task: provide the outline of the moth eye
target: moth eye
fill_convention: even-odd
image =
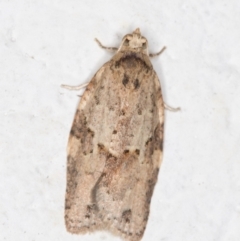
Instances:
[[[124,46],[128,46],[129,44],[129,40],[127,39],[125,39],[124,44]]]
[[[128,46],[130,41],[131,41],[133,37],[131,36],[133,35],[127,35],[123,38],[124,40],[123,46],[124,44],[124,46]]]

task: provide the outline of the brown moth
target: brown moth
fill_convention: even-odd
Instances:
[[[81,99],[77,109],[71,130],[68,145],[67,182],[65,209],[65,220],[67,231],[76,234],[82,234],[99,230],[106,230],[129,241],[136,241],[141,240],[148,220],[151,199],[158,176],[159,169],[162,161],[164,114],[164,105],[159,80],[148,57],[160,54],[162,51],[156,54],[149,55],[147,39],[141,35],[140,30],[136,29],[132,34],[127,34],[123,39],[121,44],[116,53],[109,62],[105,63],[97,72],[88,85]],[[99,45],[104,48],[98,40]]]

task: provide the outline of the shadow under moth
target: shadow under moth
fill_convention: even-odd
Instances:
[[[99,230],[107,230],[113,234],[122,237],[123,240],[138,241],[142,238],[148,219],[151,199],[162,160],[164,120],[164,105],[159,80],[148,57],[160,54],[164,49],[155,54],[148,54],[148,40],[140,34],[140,30],[136,29],[132,34],[127,34],[123,39],[119,48],[106,48],[97,40],[101,47],[115,51],[115,55],[99,69],[87,86],[78,106],[71,129],[68,143],[67,180],[65,207],[65,220],[67,231],[76,234],[82,234]],[[69,89],[78,89],[84,86],[75,87],[63,86]]]

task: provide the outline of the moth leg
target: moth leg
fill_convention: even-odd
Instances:
[[[101,48],[109,50],[113,52],[117,51],[118,49],[119,48],[113,47],[107,47],[103,45],[102,44],[96,37],[95,40]]]
[[[174,108],[168,105],[164,102],[164,108],[170,111],[175,112],[179,111],[182,109],[180,107]]]
[[[62,88],[65,88],[71,90],[79,90],[85,87],[90,83],[88,82],[83,84],[82,84],[78,86],[73,86],[65,85],[61,85]]]
[[[160,55],[166,48],[166,46],[164,46],[159,52],[155,53],[151,53],[150,52],[149,57],[154,57]]]

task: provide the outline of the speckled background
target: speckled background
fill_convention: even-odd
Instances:
[[[168,49],[160,56],[152,60],[154,67],[160,78],[165,102],[174,107],[181,106],[181,111],[177,113],[166,111],[164,158],[158,181],[152,200],[149,221],[142,241],[240,241],[240,68],[240,0],[199,1],[169,0],[154,1],[82,0],[57,0],[53,1],[19,0],[0,0],[0,6],[0,194],[0,240],[17,241],[63,241],[121,240],[105,232],[100,232],[83,236],[72,235],[66,232],[64,224],[64,200],[66,180],[66,148],[68,135],[81,91],[73,92],[60,88],[61,84],[77,85],[89,81],[94,74],[112,55],[99,48],[93,38],[98,37],[106,46],[118,46],[123,36],[138,27],[148,39],[151,52],[156,52],[166,45]]]

